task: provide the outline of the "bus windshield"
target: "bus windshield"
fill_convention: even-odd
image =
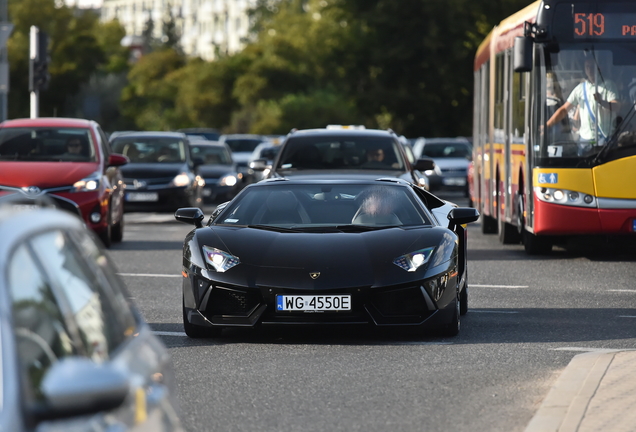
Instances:
[[[582,162],[593,162],[604,148],[616,148],[636,145],[636,122],[634,118],[634,104],[636,100],[636,53],[633,47],[623,45],[561,44],[556,51],[546,49],[539,59],[542,63],[538,69],[545,77],[538,91],[544,109],[539,114],[539,139],[535,141],[534,152],[538,165],[551,166],[581,166]]]

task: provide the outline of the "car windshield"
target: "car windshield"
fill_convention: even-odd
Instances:
[[[430,218],[422,205],[408,187],[390,184],[384,185],[352,184],[341,185],[325,184],[310,184],[290,185],[273,184],[249,187],[233,201],[215,219],[214,224],[249,226],[263,229],[272,228],[292,228],[296,230],[312,230],[321,228],[331,230],[358,230],[364,227],[376,228],[419,225],[430,225]]]
[[[114,152],[123,154],[129,158],[131,163],[181,163],[186,161],[186,150],[185,143],[177,137],[134,137],[126,136],[115,140],[112,145]]]
[[[234,152],[253,152],[258,145],[264,141],[260,139],[247,139],[229,138],[224,141],[230,148]]]
[[[204,162],[204,164],[215,165],[230,165],[233,163],[231,155],[224,146],[200,145],[195,144],[191,146],[193,156],[201,158]]]
[[[471,158],[472,150],[468,145],[461,143],[447,142],[449,143],[431,143],[425,145],[422,152],[422,156],[433,158]]]
[[[89,129],[83,128],[51,128],[47,127],[37,128],[28,128],[6,128],[0,129],[0,161],[48,161],[71,162],[95,162],[97,158],[94,143]]]
[[[298,137],[289,139],[277,164],[277,171],[298,170],[405,170],[405,165],[402,154],[399,150],[399,143],[390,137],[350,136],[331,136]]]

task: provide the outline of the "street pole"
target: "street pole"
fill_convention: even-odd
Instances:
[[[8,103],[9,81],[9,75],[8,52],[6,42],[12,30],[13,26],[8,21],[8,0],[0,0],[0,84],[0,121],[5,121],[8,117]]]
[[[30,26],[30,58],[33,64],[33,60],[38,61],[38,35],[39,29],[35,26]],[[35,85],[30,94],[30,118],[37,118],[39,115],[39,90]]]

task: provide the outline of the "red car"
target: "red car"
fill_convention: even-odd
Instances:
[[[118,167],[129,162],[125,156],[112,153],[107,137],[97,123],[89,120],[65,118],[11,119],[0,124],[0,196],[17,193],[34,200],[45,196],[53,200],[57,206],[80,216],[84,223],[98,235],[106,247],[110,246],[112,241],[122,241],[124,228],[123,210],[124,182]]]

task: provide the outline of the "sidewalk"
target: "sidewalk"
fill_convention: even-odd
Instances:
[[[608,350],[576,355],[566,368],[549,392],[539,409],[527,427],[525,432],[589,432],[593,431],[614,432],[636,431],[636,351]]]

